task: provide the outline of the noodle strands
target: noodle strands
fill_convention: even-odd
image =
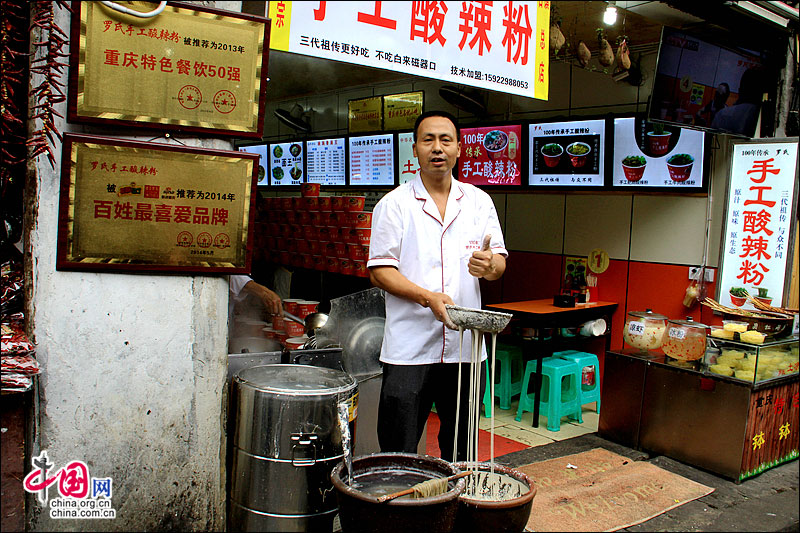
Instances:
[[[383,503],[407,495],[411,495],[414,499],[431,497],[443,494],[447,491],[449,482],[468,476],[473,472],[467,471],[452,476],[427,480],[417,484],[407,489],[378,497],[378,502]]]

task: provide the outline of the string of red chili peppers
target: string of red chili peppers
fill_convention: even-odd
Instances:
[[[3,191],[7,182],[12,180],[12,167],[24,162],[24,156],[20,149],[25,143],[24,111],[19,108],[16,92],[20,89],[24,90],[25,82],[25,63],[27,59],[27,18],[24,10],[28,8],[27,4],[1,0],[0,5],[0,32],[2,40],[2,50],[0,54],[0,107],[2,111],[2,138],[0,142],[4,163],[1,168]]]
[[[62,136],[55,126],[55,116],[64,117],[54,109],[56,105],[65,101],[64,83],[60,82],[64,67],[69,64],[61,60],[69,55],[61,51],[69,42],[68,36],[55,22],[55,5],[73,12],[64,0],[35,0],[30,28],[40,30],[42,40],[33,43],[37,50],[44,50],[43,55],[31,62],[30,70],[32,80],[35,73],[43,77],[42,83],[31,89],[30,94],[34,99],[34,104],[31,108],[31,119],[41,119],[42,128],[32,132],[27,144],[31,151],[29,157],[34,158],[45,152],[52,167],[55,168],[55,158],[51,144],[55,143],[53,135],[62,141]]]

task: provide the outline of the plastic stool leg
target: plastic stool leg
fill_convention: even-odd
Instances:
[[[529,361],[526,366],[524,373],[519,403],[515,420],[517,421],[521,421],[522,414],[526,411],[531,411],[532,409],[531,402],[528,395],[528,389],[531,375],[533,374],[535,361]]]

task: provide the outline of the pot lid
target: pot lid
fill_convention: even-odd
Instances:
[[[282,394],[289,394],[294,396],[328,394],[345,392],[356,387],[356,379],[344,372],[327,368],[303,365],[281,364],[248,367],[239,371],[233,379],[243,386],[266,392]]]
[[[664,315],[652,312],[651,308],[643,312],[641,311],[634,311],[628,312],[628,314],[635,317],[656,320],[666,320],[669,318]]]
[[[694,321],[691,316],[686,318],[688,319],[684,320],[670,319],[669,324],[677,325],[696,328],[708,329],[707,325]]]

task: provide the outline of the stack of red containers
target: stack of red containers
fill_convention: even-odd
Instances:
[[[369,277],[366,265],[370,240],[372,212],[364,211],[366,197],[362,196],[319,196],[318,184],[303,184],[300,197],[274,197],[262,199],[259,203],[259,214],[256,229],[256,245],[265,247],[267,260],[288,266],[300,267],[363,277]]]

